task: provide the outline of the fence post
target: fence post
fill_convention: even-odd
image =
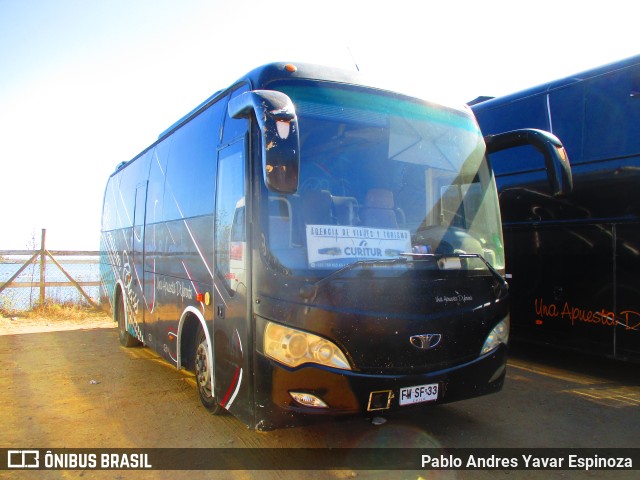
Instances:
[[[42,229],[41,239],[40,260],[40,307],[44,307],[45,303],[45,287],[46,265],[46,250],[45,245],[46,233],[46,229]]]

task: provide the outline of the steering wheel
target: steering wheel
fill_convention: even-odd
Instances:
[[[320,190],[330,190],[330,183],[329,179],[317,177],[307,177],[302,183],[299,188],[299,191],[302,193],[309,191]]]

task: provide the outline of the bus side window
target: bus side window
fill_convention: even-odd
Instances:
[[[277,197],[273,196],[269,198],[269,225],[270,245],[272,249],[290,248],[292,245],[292,208],[288,199],[284,197]]]
[[[245,170],[244,161],[244,141],[239,141],[220,151],[218,162],[218,170],[216,196],[215,240],[215,255],[216,263],[215,268],[218,275],[229,289],[231,293],[235,292],[240,284],[246,284],[246,243],[244,223]]]
[[[633,155],[638,155],[640,151],[640,135],[638,135],[638,127],[640,119],[640,102],[638,96],[638,90],[640,86],[640,70],[637,66],[632,69],[628,68],[605,75],[591,79],[587,84],[585,95],[585,109],[583,147],[583,158],[585,162],[597,160],[604,160]]]
[[[547,95],[535,95],[510,104],[500,106],[500,114],[496,115],[489,112],[477,111],[477,118],[483,129],[484,134],[495,134],[523,128],[533,128],[550,131],[549,120],[547,112]],[[541,161],[541,157],[538,151],[530,145],[526,145],[496,152],[491,154],[491,163],[496,176],[512,174],[524,171],[541,169],[544,165]],[[488,120],[484,123],[485,115]]]

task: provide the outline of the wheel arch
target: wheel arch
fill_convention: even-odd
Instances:
[[[177,368],[193,368],[193,353],[190,348],[194,343],[199,326],[203,330],[208,343],[209,352],[209,366],[213,373],[213,344],[211,336],[202,312],[192,306],[187,306],[183,312],[180,318],[178,326],[177,359]],[[186,359],[186,363],[182,361]]]

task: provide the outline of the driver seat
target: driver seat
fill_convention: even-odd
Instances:
[[[365,199],[365,203],[361,213],[362,225],[377,228],[398,228],[398,223],[394,203],[393,192],[387,189],[377,188],[368,191]]]

